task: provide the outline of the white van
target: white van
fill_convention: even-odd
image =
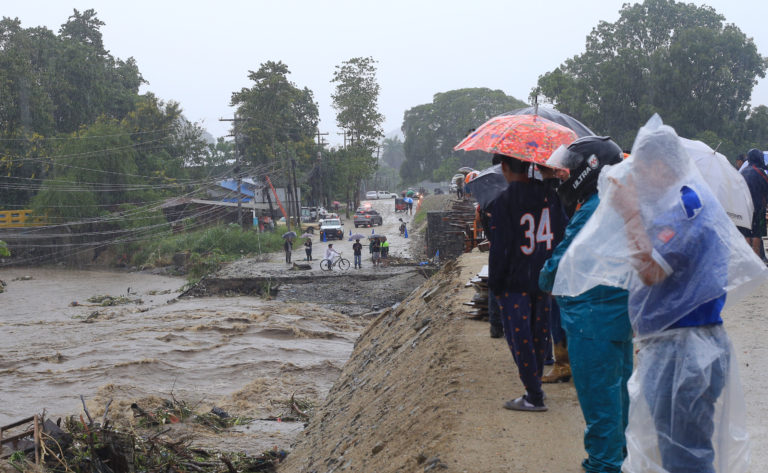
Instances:
[[[365,196],[366,200],[372,200],[380,198],[378,196],[378,195],[377,191],[368,191]]]
[[[377,198],[379,199],[383,199],[396,198],[396,195],[388,191],[377,191]]]

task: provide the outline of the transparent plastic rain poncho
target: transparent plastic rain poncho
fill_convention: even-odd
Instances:
[[[698,307],[724,297],[728,306],[766,280],[766,265],[756,256],[718,202],[681,145],[676,133],[655,114],[639,132],[630,157],[622,163],[602,169],[598,185],[600,205],[561,259],[552,293],[556,295],[575,296],[601,284],[629,290],[629,312],[638,351],[637,368],[630,380],[630,417],[627,432],[628,457],[624,464],[624,472],[744,472],[749,460],[742,395],[734,357],[723,326],[671,327]],[[653,282],[640,277],[650,265],[665,275]]]

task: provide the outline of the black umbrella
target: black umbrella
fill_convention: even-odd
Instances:
[[[471,194],[478,203],[481,209],[485,208],[500,194],[508,187],[508,183],[502,173],[500,164],[485,169],[480,172],[477,177],[468,183]]]
[[[509,115],[537,115],[564,126],[574,131],[578,137],[591,136],[596,134],[582,123],[576,119],[553,108],[543,107],[526,107],[502,114],[502,116]]]
[[[292,239],[296,238],[296,234],[294,231],[290,231],[285,233],[282,235],[282,238]]]

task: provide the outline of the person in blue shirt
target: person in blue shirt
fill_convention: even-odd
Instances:
[[[557,296],[556,301],[560,309],[561,323],[566,333],[567,347],[574,384],[585,421],[584,444],[588,456],[581,464],[587,473],[604,472],[619,473],[626,454],[625,428],[628,422],[629,397],[626,386],[632,372],[632,332],[627,311],[628,291],[616,287],[598,286],[574,297]],[[539,276],[539,287],[548,293],[552,290],[560,261],[574,239],[595,211],[599,203],[597,188],[598,177],[603,166],[622,162],[622,149],[607,137],[590,136],[579,139],[566,148],[558,149],[547,162],[570,170],[570,176],[557,189],[566,208],[579,207],[572,216],[566,229],[564,238],[544,265]]]
[[[732,349],[720,316],[725,303],[730,250],[717,231],[718,221],[727,221],[724,211],[704,183],[685,179],[687,163],[673,129],[663,126],[638,135],[629,174],[623,183],[609,176],[613,188],[608,195],[610,204],[624,220],[631,262],[641,283],[630,286],[629,312],[638,341],[638,391],[647,404],[653,423],[662,467],[668,472],[715,473],[715,450],[712,439],[716,429],[729,428],[715,419],[716,406],[728,380]],[[627,434],[630,439],[630,464],[646,468],[648,442],[634,425],[636,417],[632,416]]]
[[[549,186],[528,176],[530,163],[497,153],[494,157],[494,164],[501,163],[503,174],[508,183],[507,189],[494,200],[491,210],[491,229],[492,239],[489,258],[489,275],[488,286],[498,300],[505,336],[526,392],[521,396],[506,402],[503,407],[512,410],[547,411],[541,386],[544,360],[550,335],[548,321],[553,302],[549,295],[539,290],[538,285],[539,272],[543,263],[550,255],[561,239],[567,222],[567,218],[556,192]]]

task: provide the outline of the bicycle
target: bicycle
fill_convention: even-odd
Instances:
[[[325,271],[331,271],[334,267],[338,266],[342,270],[347,270],[350,266],[350,262],[339,254],[339,257],[334,259],[333,261],[327,259],[323,259],[320,263],[320,268]]]

